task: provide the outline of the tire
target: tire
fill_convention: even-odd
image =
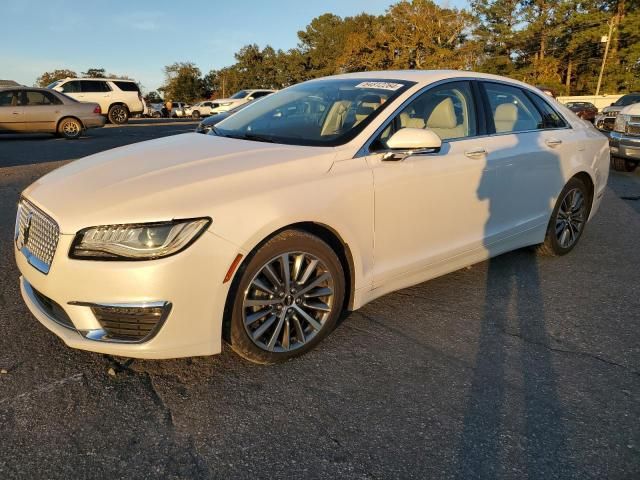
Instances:
[[[156,111],[152,113],[152,118],[159,118],[163,115],[159,112]]]
[[[197,111],[193,111],[191,116],[193,117],[191,118],[199,119],[200,117],[200,112],[196,110]]]
[[[624,172],[633,172],[637,167],[637,163],[623,158],[611,156],[611,166],[614,170]]]
[[[79,138],[82,134],[83,130],[83,125],[78,119],[69,117],[61,120],[58,125],[57,131],[58,135],[66,139],[75,139]]]
[[[254,363],[267,364],[281,363],[303,354],[312,349],[333,330],[343,310],[345,291],[344,271],[336,253],[320,238],[300,230],[286,230],[273,237],[259,247],[238,272],[230,293],[231,310],[227,319],[225,338],[237,354]],[[288,268],[290,283],[286,287],[285,261]]]
[[[575,177],[570,179],[561,192],[556,203],[549,222],[544,242],[536,248],[539,254],[550,256],[560,256],[569,253],[578,243],[584,231],[590,211],[591,201],[591,195],[583,181]]]
[[[126,106],[122,105],[112,105],[109,109],[108,114],[108,118],[111,123],[119,125],[127,123],[129,116],[129,112]]]

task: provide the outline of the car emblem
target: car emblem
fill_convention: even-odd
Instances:
[[[33,214],[33,212],[29,212],[25,220],[24,228],[23,228],[21,245],[19,245],[19,248],[26,246],[28,242],[31,225]]]

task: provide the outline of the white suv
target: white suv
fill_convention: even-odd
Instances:
[[[144,109],[143,99],[138,85],[135,81],[119,79],[99,78],[66,78],[52,83],[46,87],[61,92],[81,102],[94,102],[99,104],[102,110],[107,116],[110,122],[116,124],[125,124],[131,115],[143,113]]]
[[[216,102],[208,100],[209,101],[203,101],[185,109],[185,115],[193,117],[198,118],[202,116],[206,116],[211,115],[212,109],[218,106]]]
[[[240,90],[229,98],[216,99],[210,113],[215,114],[227,111],[258,98],[269,95],[275,92],[275,90],[265,89],[252,89],[248,90]]]

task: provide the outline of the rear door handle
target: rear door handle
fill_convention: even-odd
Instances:
[[[465,151],[465,155],[469,158],[473,158],[474,159],[482,157],[487,155],[488,151],[484,148],[476,148],[478,149],[474,149]]]
[[[548,146],[554,148],[559,145],[562,144],[562,140],[556,139],[549,139],[544,142],[548,145]]]

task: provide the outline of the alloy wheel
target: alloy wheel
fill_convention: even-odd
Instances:
[[[68,121],[63,124],[62,129],[65,136],[69,137],[73,137],[78,136],[80,132],[80,128],[79,124],[75,121]]]
[[[577,188],[573,188],[567,192],[562,201],[557,213],[555,231],[558,244],[564,249],[571,248],[577,241],[581,233],[585,223],[586,208],[583,194],[581,190]]]
[[[303,252],[288,252],[271,259],[258,270],[244,293],[242,310],[244,327],[251,341],[260,348],[270,352],[290,352],[302,347],[311,340],[322,330],[333,308],[334,302],[334,279],[326,266],[320,259],[309,253]]]

